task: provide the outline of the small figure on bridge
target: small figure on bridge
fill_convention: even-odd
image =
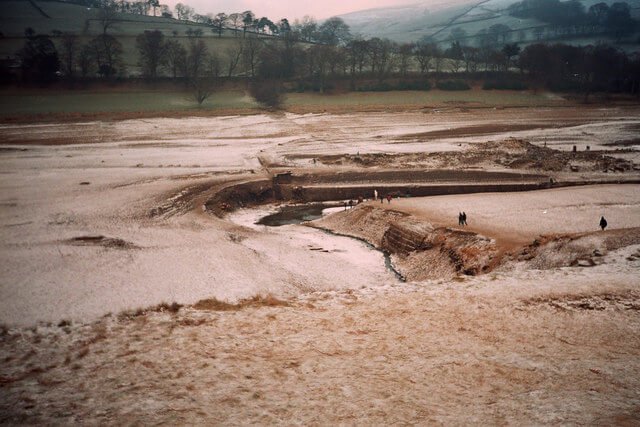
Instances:
[[[354,203],[352,199],[350,199],[349,202],[349,207],[352,208]]]
[[[605,218],[602,216],[599,224],[603,231],[604,231],[607,226],[607,222]]]
[[[463,225],[462,213],[460,211],[459,213],[458,220],[458,224],[459,226]]]
[[[462,221],[464,226],[468,225],[467,222],[467,216],[465,212],[463,210],[462,215]]]

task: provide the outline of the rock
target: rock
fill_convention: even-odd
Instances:
[[[594,261],[593,260],[589,258],[590,259],[581,259],[577,260],[576,266],[583,267],[591,267],[596,265]]]

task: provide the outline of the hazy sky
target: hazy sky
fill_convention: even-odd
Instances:
[[[173,8],[177,2],[186,4],[194,8],[200,14],[224,12],[229,13],[250,10],[259,16],[265,16],[273,20],[278,20],[285,17],[292,21],[296,18],[301,18],[305,15],[310,15],[318,19],[323,19],[337,15],[360,10],[388,6],[405,5],[419,2],[419,0],[315,0],[308,1],[298,0],[172,0],[165,0],[160,2]]]

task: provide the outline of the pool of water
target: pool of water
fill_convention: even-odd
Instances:
[[[344,209],[336,205],[316,203],[318,204],[292,205],[282,206],[275,212],[260,218],[255,224],[274,227],[293,224],[298,224],[305,221],[311,221],[317,219],[334,211]]]
[[[343,235],[326,230],[304,227],[284,227],[320,218],[331,213],[344,210],[343,203],[319,203],[278,206],[266,206],[259,208],[238,210],[229,216],[230,221],[262,231],[285,235],[299,243],[310,247],[312,251],[320,251],[343,257],[350,261],[357,259],[359,264],[370,265],[371,269],[382,268],[392,275],[397,282],[405,281],[400,274],[393,266],[389,255],[381,251],[362,239],[351,236]]]

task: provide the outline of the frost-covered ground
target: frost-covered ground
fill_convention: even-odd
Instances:
[[[358,290],[305,294],[283,307],[248,308],[237,311],[213,312],[187,308],[177,313],[153,312],[132,318],[112,316],[85,325],[49,326],[8,331],[1,338],[0,419],[15,423],[93,424],[184,423],[264,424],[268,423],[337,424],[441,423],[446,424],[638,424],[640,361],[640,294],[638,290],[639,246],[608,254],[602,264],[591,268],[569,267],[553,271],[524,271],[517,278],[510,274],[493,274],[449,282],[438,281],[392,285]]]
[[[402,284],[384,267],[382,255],[353,240],[297,225],[271,229],[251,225],[259,212],[239,211],[231,219],[219,219],[204,211],[205,200],[225,183],[270,177],[262,165],[293,155],[387,152],[392,153],[465,149],[465,142],[484,142],[516,135],[563,148],[633,139],[639,122],[637,108],[592,109],[554,108],[502,110],[255,116],[1,126],[0,142],[0,322],[9,327],[0,329],[0,421],[31,423],[335,423],[595,423],[638,422],[640,362],[638,246],[628,247],[606,254],[597,266],[540,271],[522,268],[473,278]],[[498,224],[502,233],[572,232],[595,228],[600,215],[608,216],[612,228],[638,226],[638,186],[558,189],[544,194],[450,196],[446,198],[394,200],[390,206],[415,210],[426,217],[448,218],[465,209],[471,228],[490,234],[489,224]],[[291,299],[288,306],[237,309],[227,312],[209,312],[187,307],[174,314],[164,311],[117,316],[124,310],[153,306],[162,302],[190,304],[209,297],[232,301],[268,294]],[[569,215],[573,225],[556,229],[549,224]],[[298,161],[302,172],[312,166],[308,158]],[[170,207],[161,215],[151,215],[160,206]]]
[[[418,150],[464,150],[464,141],[481,142],[503,138],[531,127],[552,127],[557,143],[579,139],[584,142],[625,140],[638,121],[636,108],[591,109],[578,112],[570,108],[532,109],[388,113],[276,115],[173,119],[167,118],[82,123],[2,125],[0,156],[0,261],[0,323],[28,325],[40,320],[56,322],[61,319],[88,320],[107,313],[168,302],[192,303],[209,296],[233,301],[257,294],[273,293],[284,298],[309,291],[367,286],[386,280],[386,272],[361,262],[357,256],[352,263],[340,251],[325,252],[309,249],[317,244],[318,237],[309,238],[309,232],[268,232],[243,227],[205,215],[202,209],[206,194],[177,216],[150,218],[151,210],[170,201],[185,188],[196,185],[215,187],[224,182],[268,176],[261,166],[262,158],[277,161],[288,155],[384,152],[412,152]],[[103,240],[74,240],[98,235],[106,236]],[[509,130],[504,123],[520,126]]]
[[[378,206],[409,213],[437,226],[458,227],[458,212],[467,213],[467,225],[464,229],[495,238],[506,244],[525,244],[531,242],[540,235],[579,233],[600,230],[599,222],[602,215],[608,221],[608,229],[640,227],[640,187],[637,183],[626,185],[600,185],[560,188],[517,193],[490,193],[394,199],[391,204],[386,203]]]

